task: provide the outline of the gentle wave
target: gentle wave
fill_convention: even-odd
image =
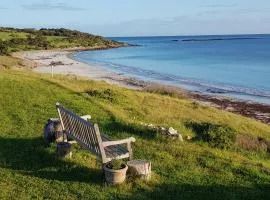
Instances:
[[[187,42],[194,42],[209,41],[222,41],[226,40],[224,41],[229,40],[252,40],[261,39],[259,38],[253,38],[249,37],[243,38],[238,37],[236,38],[214,38],[198,39],[184,39],[180,41]]]
[[[94,62],[95,64],[103,66],[117,71],[123,73],[133,76],[138,76],[146,80],[161,81],[169,82],[175,85],[175,84],[195,86],[201,92],[206,92],[216,94],[226,94],[230,93],[234,94],[247,95],[270,98],[270,92],[268,91],[261,90],[250,88],[232,85],[213,82],[209,82],[190,78],[186,78],[179,76],[170,74],[155,72],[157,71],[142,69],[137,67],[124,65],[119,64],[111,62],[106,62],[99,60],[90,59],[85,60],[81,58],[77,58],[79,54],[73,56],[78,60],[86,62]]]

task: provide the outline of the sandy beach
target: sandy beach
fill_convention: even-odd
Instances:
[[[59,74],[75,76],[83,77],[88,78],[92,80],[96,80],[100,81],[103,80],[111,84],[115,84],[133,89],[140,89],[140,87],[135,84],[128,84],[124,82],[125,77],[111,71],[105,69],[99,66],[88,65],[88,64],[74,60],[72,58],[72,54],[76,53],[72,49],[71,51],[67,50],[66,51],[60,50],[50,50],[46,51],[30,51],[13,54],[13,56],[20,58],[28,62],[32,62],[35,67],[32,69],[34,72],[45,73],[52,73],[51,63],[59,63],[53,66],[53,74]]]
[[[21,52],[13,54],[14,57],[18,57],[27,61],[28,62],[32,62],[34,67],[32,70],[39,73],[51,73],[51,63],[59,63],[55,65],[53,70],[54,74],[60,74],[74,76],[84,77],[92,80],[105,81],[110,84],[114,84],[131,89],[141,90],[152,85],[157,85],[159,84],[139,80],[116,73],[107,69],[102,68],[101,66],[97,66],[91,65],[81,62],[72,59],[72,55],[77,51],[71,50],[50,50],[46,51],[35,51]],[[263,104],[220,97],[207,95],[186,91],[184,93],[195,101],[203,104],[207,104],[211,106],[231,112],[243,115],[243,116],[250,117],[263,122],[270,125],[270,106]],[[178,92],[182,94],[184,89],[170,86],[161,86],[164,87],[173,88],[173,90]]]

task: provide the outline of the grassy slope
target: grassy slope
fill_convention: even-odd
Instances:
[[[45,48],[43,39],[36,41],[32,44],[26,43],[28,44],[22,43],[22,41],[9,44],[8,49],[8,53],[20,51],[35,50],[49,49],[62,48],[104,48],[119,47],[125,45],[122,43],[108,40],[104,38],[97,36],[91,35],[85,36],[87,35],[81,36],[68,37],[60,36],[47,36],[43,35],[44,39],[47,44]],[[43,32],[37,30],[36,33],[19,32],[15,30],[10,31],[12,30],[1,31],[0,29],[0,42],[3,41],[8,41],[12,39],[16,39],[20,38],[25,39],[26,42],[27,40],[27,36],[32,36],[30,37],[36,38],[38,33],[42,33]],[[40,43],[40,45],[37,44]]]
[[[13,38],[25,38],[28,36],[26,35],[30,35],[28,33],[12,32],[1,32],[0,30],[0,39],[5,40],[9,40]]]
[[[20,61],[21,62],[19,59],[8,56],[0,56],[0,66],[4,66],[3,67],[8,69],[12,67],[20,65]]]
[[[132,91],[103,83],[80,80],[71,80],[60,76],[52,80],[48,76],[22,72],[8,71],[0,71],[0,175],[0,199],[15,199],[21,197],[21,199],[38,198],[63,199],[111,199],[115,198],[124,199],[128,198],[141,199],[157,198],[162,199],[220,199],[270,199],[270,166],[269,155],[263,153],[245,152],[240,152],[236,150],[226,151],[210,148],[206,145],[198,142],[186,142],[182,143],[165,139],[139,125],[140,121],[149,123],[166,125],[175,127],[185,135],[196,134],[184,124],[190,120],[199,122],[206,121],[214,123],[225,123],[233,127],[240,133],[259,135],[270,138],[270,127],[259,122],[229,113],[206,107],[195,108],[190,101],[141,92]],[[48,118],[57,116],[55,106],[57,100],[78,114],[91,114],[94,121],[98,122],[101,129],[113,138],[119,138],[134,136],[137,140],[133,146],[135,157],[151,160],[154,173],[151,183],[129,181],[120,187],[104,187],[103,178],[100,170],[100,163],[96,161],[95,157],[75,146],[72,159],[62,161],[57,159],[55,153],[55,145],[46,148],[42,139],[43,126]],[[111,92],[109,97],[91,97],[85,92],[94,89],[101,92],[109,88]]]

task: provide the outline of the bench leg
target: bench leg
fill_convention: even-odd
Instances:
[[[133,160],[133,154],[131,146],[131,142],[128,142],[127,144],[127,148],[129,152],[129,160]]]

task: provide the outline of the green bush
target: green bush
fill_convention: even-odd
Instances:
[[[106,89],[102,90],[91,90],[87,91],[87,94],[90,96],[100,98],[111,101],[112,102],[116,100],[116,96],[118,96],[110,89]]]
[[[119,170],[125,168],[126,165],[125,165],[124,161],[120,160],[115,160],[115,159],[111,161],[106,165],[107,167],[107,168],[115,170]]]
[[[7,55],[8,53],[8,48],[6,42],[2,41],[0,41],[0,55]]]
[[[223,125],[210,125],[209,128],[204,131],[202,135],[202,140],[209,143],[210,146],[222,149],[229,149],[235,142],[236,138],[236,134],[235,130],[227,126]]]

